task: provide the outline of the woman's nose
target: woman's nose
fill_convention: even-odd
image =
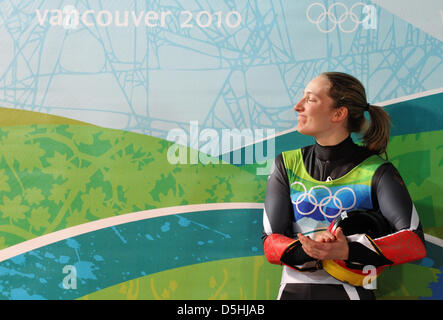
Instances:
[[[304,100],[302,99],[294,105],[294,108],[293,106],[294,111],[298,112],[302,110],[303,106],[302,101]]]

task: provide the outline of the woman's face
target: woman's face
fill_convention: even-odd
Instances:
[[[314,136],[316,138],[326,135],[331,131],[332,119],[335,110],[333,109],[334,101],[329,95],[329,92],[331,85],[328,79],[324,76],[319,76],[315,78],[306,86],[303,98],[294,106],[294,110],[298,113],[298,121],[296,129],[302,134]]]

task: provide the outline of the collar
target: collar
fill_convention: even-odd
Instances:
[[[347,138],[338,144],[333,146],[322,146],[316,142],[314,146],[314,151],[317,158],[322,161],[335,161],[347,157],[352,156],[352,153],[355,147],[355,145],[350,135]]]

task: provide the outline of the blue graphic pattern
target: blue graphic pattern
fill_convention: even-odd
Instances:
[[[164,138],[172,127],[189,131],[189,121],[197,120],[202,128],[271,128],[278,132],[293,128],[296,120],[291,107],[299,98],[308,81],[323,71],[335,70],[348,72],[358,77],[368,89],[368,100],[374,103],[428,90],[443,87],[443,63],[442,42],[377,6],[377,29],[366,29],[360,26],[353,33],[342,33],[338,27],[331,33],[323,34],[306,17],[306,10],[312,1],[267,0],[259,1],[228,0],[222,1],[203,0],[149,1],[27,1],[0,1],[0,37],[3,49],[0,55],[0,106],[18,108],[60,115],[104,126],[138,132]],[[49,25],[53,9],[63,10],[68,6],[74,7],[81,12],[106,10],[110,12],[132,10],[137,14],[151,10],[172,12],[163,27],[135,26],[129,22],[128,27],[109,26],[105,27],[80,25],[74,29]],[[241,24],[235,28],[228,28],[223,21],[220,28],[215,21],[204,29],[195,25],[191,28],[180,28],[183,17],[179,14],[187,9],[195,14],[202,11],[228,13],[234,10],[241,14]],[[45,22],[40,25],[36,10],[42,14],[49,9]],[[350,8],[355,1],[343,0],[343,4]],[[328,7],[334,1],[318,1]]]
[[[154,273],[184,266],[217,260],[260,255],[264,254],[259,235],[262,231],[262,210],[253,209],[196,212],[162,217],[139,221],[99,230],[54,243],[45,247],[33,250],[0,263],[0,299],[74,299],[119,283]],[[76,269],[77,286],[73,289],[62,282],[71,273],[63,271],[66,266],[72,266]]]

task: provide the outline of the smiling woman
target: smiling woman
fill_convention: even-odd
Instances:
[[[298,115],[297,130],[303,134],[313,136],[316,140],[316,144],[299,149],[284,152],[275,158],[274,169],[268,180],[263,219],[264,231],[262,236],[265,255],[269,262],[284,265],[279,299],[374,299],[374,285],[367,287],[365,281],[356,284],[355,278],[365,278],[364,273],[369,268],[380,273],[386,266],[404,263],[420,259],[426,256],[422,227],[416,210],[403,181],[395,167],[379,155],[386,153],[389,136],[389,115],[380,107],[371,105],[367,102],[364,88],[359,80],[347,74],[329,71],[313,79],[306,87],[303,98],[293,107]],[[386,220],[390,230],[387,235],[373,239],[368,226],[367,231],[361,234],[346,235],[341,228],[332,229],[335,220],[357,210]],[[363,146],[355,144],[349,136],[353,132],[363,133]],[[369,112],[370,120],[367,126],[364,112]]]
[[[303,98],[294,106],[294,110],[298,113],[298,121],[297,130],[302,134],[314,136],[317,142],[324,146],[337,144],[353,132],[359,132],[366,130],[363,135],[363,139],[367,147],[379,154],[383,153],[386,149],[389,137],[389,129],[390,119],[388,114],[380,107],[371,105],[366,102],[366,95],[363,85],[355,78],[348,75],[344,77],[342,73],[332,72],[325,72],[311,81],[307,86]],[[365,127],[366,121],[364,115],[365,110],[369,113],[371,120],[369,126]]]
[[[331,86],[327,78],[323,76],[319,76],[312,80],[307,86],[303,98],[294,106],[294,110],[298,113],[298,120],[297,129],[300,133],[313,136],[323,145],[327,145],[331,143],[330,140],[340,139],[347,136],[345,128],[340,125],[346,115],[343,111],[339,112],[333,108],[334,104],[334,100],[329,95],[329,91]]]

